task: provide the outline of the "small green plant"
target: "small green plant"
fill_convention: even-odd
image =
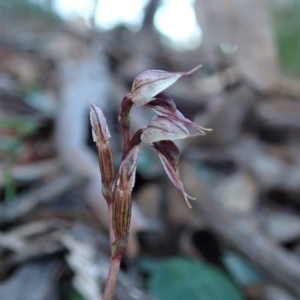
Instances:
[[[97,145],[102,179],[102,190],[108,206],[110,242],[111,249],[110,269],[102,300],[111,300],[116,286],[120,263],[127,246],[131,214],[132,198],[131,194],[134,184],[140,144],[143,143],[155,149],[167,174],[172,182],[181,192],[188,206],[191,207],[189,199],[195,199],[185,192],[178,170],[179,150],[172,140],[183,139],[193,136],[203,135],[210,130],[199,126],[183,116],[177,109],[173,99],[161,92],[174,83],[182,76],[191,74],[201,67],[197,67],[188,72],[169,72],[158,70],[152,70],[144,72],[136,77],[133,83],[131,93],[125,96],[121,104],[119,120],[123,130],[123,157],[117,175],[114,174],[114,157],[109,142],[110,135],[104,115],[100,108],[92,105],[90,114],[93,138]],[[157,115],[152,119],[147,127],[139,130],[131,137],[130,132],[130,111],[133,105],[149,107],[155,111]],[[193,128],[195,133],[191,134],[185,126]]]
[[[1,152],[5,155],[6,159],[4,167],[4,176],[5,180],[4,193],[4,200],[7,201],[13,198],[16,194],[16,185],[15,181],[13,177],[12,167],[17,155],[18,150],[21,145],[23,141],[28,135],[32,134],[36,131],[37,127],[36,121],[29,118],[9,118],[0,120],[0,154]]]
[[[295,0],[291,1],[286,1],[286,3],[279,5],[275,2],[270,0],[266,3],[268,3],[273,17],[273,21],[275,37],[277,44],[278,55],[284,72],[288,75],[293,76],[299,77],[300,75],[300,8],[300,2]]]

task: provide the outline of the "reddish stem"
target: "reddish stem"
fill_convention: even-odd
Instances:
[[[123,131],[124,144],[123,147],[123,154],[122,158],[124,158],[126,156],[128,149],[129,151],[130,137],[130,123],[129,114],[131,109],[133,105],[133,103],[131,99],[131,95],[129,94],[126,96],[125,96],[122,102],[119,117],[119,121],[122,127]]]
[[[108,277],[104,291],[103,295],[102,300],[112,300],[114,292],[116,287],[119,270],[122,257],[127,245],[127,240],[126,238],[125,246],[120,244],[117,245],[117,252],[111,254],[110,263],[110,267]],[[123,159],[128,151],[130,146],[130,123],[129,114],[133,104],[130,93],[129,95],[125,96],[122,102],[119,117],[119,121],[122,127],[123,131],[124,144],[123,147]],[[104,194],[108,205],[109,231],[110,235],[110,244],[112,249],[115,242],[115,235],[113,231],[112,223],[113,197],[112,193],[109,189],[108,194],[106,190]]]
[[[123,151],[122,160],[125,157],[129,149],[130,138],[130,134],[129,129],[125,128],[123,128],[123,134],[124,142]]]
[[[113,231],[112,222],[112,202],[108,202],[108,211],[109,225],[109,229],[110,241],[110,245],[112,245],[115,240],[115,236]]]
[[[113,295],[115,290],[118,277],[119,270],[122,257],[122,254],[118,254],[115,256],[110,258],[110,267],[108,277],[103,295],[102,300],[111,300],[113,299]]]

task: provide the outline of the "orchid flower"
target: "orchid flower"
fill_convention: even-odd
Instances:
[[[157,153],[170,180],[181,192],[189,208],[192,208],[188,199],[196,199],[186,193],[179,175],[178,164],[180,154],[179,150],[173,141],[194,136],[204,135],[211,130],[200,126],[185,118],[177,108],[172,98],[162,92],[178,80],[181,76],[190,75],[201,67],[200,65],[187,72],[169,72],[158,70],[152,70],[144,72],[136,77],[132,86],[131,92],[125,96],[122,102],[119,115],[119,121],[123,131],[123,155],[116,178],[114,176],[114,160],[112,150],[109,144],[110,135],[105,117],[100,108],[92,105],[90,115],[93,137],[98,149],[100,169],[102,176],[102,191],[108,205],[109,228],[110,234],[111,256],[110,269],[102,300],[112,300],[122,257],[127,247],[132,205],[132,190],[134,186],[140,143],[142,142],[154,148]],[[129,113],[133,105],[144,106],[153,109],[157,115],[151,120],[146,128],[140,129],[131,137]],[[190,133],[187,126],[192,128],[194,132]]]
[[[189,71],[185,72],[168,72],[160,70],[152,70],[146,71],[142,73],[136,77],[133,83],[131,93],[132,102],[138,106],[144,105],[153,100],[155,96],[173,84],[182,76],[190,75],[198,70],[202,66],[198,64],[198,66]]]
[[[161,142],[157,142],[153,143],[153,146],[155,150],[156,150],[163,165],[164,169],[172,183],[181,191],[187,204],[190,209],[192,207],[191,206],[188,199],[196,200],[194,199],[197,199],[187,194],[184,189],[182,182],[179,175],[178,166],[178,162],[180,154],[179,150],[175,144],[171,141],[159,141]]]
[[[179,121],[179,118],[174,119],[161,116],[155,116],[141,135],[141,140],[143,143],[151,145],[157,152],[165,170],[168,176],[172,182],[182,193],[189,208],[192,208],[187,198],[195,199],[187,194],[184,189],[183,185],[180,178],[178,168],[179,150],[172,140],[183,139],[191,136],[202,135],[206,133],[202,130],[208,130],[201,127],[196,134],[191,135],[185,126],[185,123],[188,123],[191,127],[193,123],[189,120],[184,118],[183,121]],[[195,124],[194,128],[199,126]]]
[[[210,129],[199,126],[183,116],[181,112],[177,110],[175,103],[171,97],[161,92],[174,83],[183,75],[190,75],[201,67],[200,65],[187,72],[169,72],[157,70],[152,70],[144,72],[136,77],[133,83],[130,95],[132,102],[138,106],[146,106],[153,109],[158,114],[150,122],[147,127],[140,136],[142,142],[151,146],[156,150],[167,174],[172,182],[182,193],[189,207],[191,206],[187,198],[195,199],[187,194],[184,190],[178,171],[178,165],[179,151],[175,144],[171,141],[179,139],[183,139],[194,136],[205,135],[207,131],[212,131]],[[196,132],[191,135],[186,126],[192,127]],[[177,154],[177,160],[174,164],[174,157],[170,154]]]
[[[192,208],[187,198],[194,199],[194,198],[188,195],[185,191],[179,175],[178,168],[178,161],[180,153],[176,145],[171,140],[184,139],[191,136],[202,135],[206,133],[202,130],[208,130],[201,127],[196,134],[191,135],[183,123],[187,123],[186,119],[189,121],[188,123],[191,127],[191,121],[183,117],[184,121],[179,121],[178,118],[174,119],[160,116],[155,116],[141,135],[141,140],[143,143],[151,145],[157,152],[165,170],[168,176],[172,182],[182,193],[189,208]],[[195,128],[195,127],[199,125],[192,126]]]
[[[204,135],[207,133],[204,131],[211,131],[212,129],[202,127],[194,123],[190,120],[184,117],[181,113],[181,112],[176,109],[176,106],[172,98],[168,95],[163,93],[159,93],[159,94],[155,96],[155,99],[147,103],[147,107],[149,107],[153,109],[158,115],[166,118],[170,120],[174,120],[179,122],[182,124],[187,125],[198,131],[198,135]]]

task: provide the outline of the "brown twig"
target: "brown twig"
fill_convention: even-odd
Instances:
[[[24,216],[30,212],[34,209],[40,204],[48,203],[66,191],[71,187],[83,181],[83,179],[78,176],[70,175],[72,174],[63,173],[33,189],[26,193],[7,203],[0,205],[0,223],[5,223],[12,222]]]

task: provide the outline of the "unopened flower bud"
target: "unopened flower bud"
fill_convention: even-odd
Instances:
[[[130,224],[131,216],[132,197],[130,192],[126,190],[116,190],[113,194],[114,199],[113,206],[113,218],[112,216],[113,231],[115,235],[115,238],[118,239],[128,234]]]
[[[97,144],[98,145],[105,144],[111,136],[109,131],[105,117],[101,109],[95,105],[91,105],[90,110],[90,123],[91,121],[93,139]]]
[[[131,216],[132,196],[131,197],[132,190],[134,186],[135,180],[135,176],[138,159],[139,150],[139,146],[135,146],[129,150],[126,156],[123,160],[120,167],[115,188],[114,189],[113,196],[114,200],[113,204],[112,219],[113,230],[116,238],[116,240],[128,234]]]
[[[102,182],[105,188],[111,188],[114,178],[114,160],[112,151],[108,141],[110,135],[106,120],[103,114],[102,110],[94,105],[91,105],[90,116],[93,138],[97,145],[99,159],[100,169],[102,177]]]
[[[155,96],[170,86],[177,81],[180,77],[185,75],[189,75],[198,70],[202,66],[200,65],[187,72],[170,72],[159,70],[152,70],[146,71],[137,76],[134,81],[132,87],[131,93],[132,101],[138,106],[146,105],[149,101],[154,100],[154,96]]]

